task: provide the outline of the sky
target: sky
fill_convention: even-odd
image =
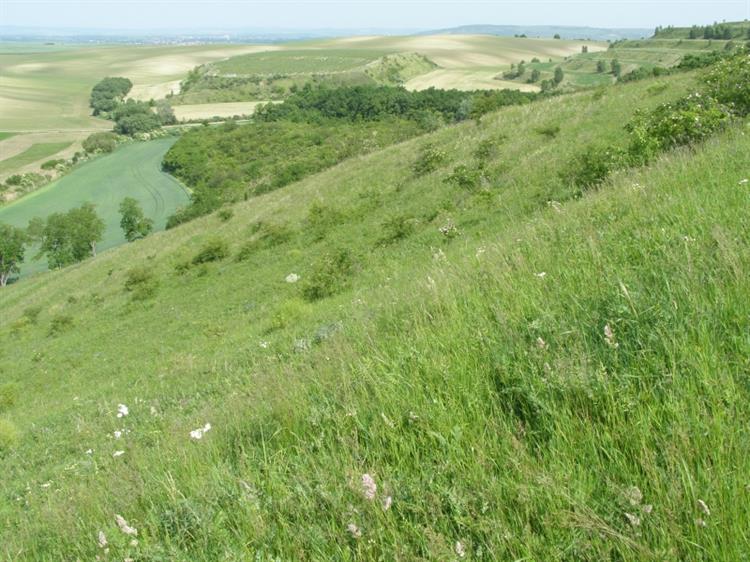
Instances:
[[[567,25],[601,27],[629,27],[648,28],[669,24],[681,26],[719,21],[734,21],[750,18],[750,0],[681,1],[671,0],[511,0],[457,1],[395,0],[375,1],[225,0],[0,0],[0,26],[16,26],[61,29],[69,28],[111,30],[249,30],[382,29],[407,30],[444,28],[468,24],[526,25]]]

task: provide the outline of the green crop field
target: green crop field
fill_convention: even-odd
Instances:
[[[18,169],[40,160],[46,159],[65,149],[73,143],[72,142],[44,143],[34,144],[21,153],[6,159],[0,160],[0,175],[12,170]]]
[[[174,142],[176,138],[167,138],[154,141],[125,145],[110,155],[102,156],[92,162],[85,164],[58,180],[8,206],[0,207],[0,222],[23,227],[34,217],[45,217],[55,212],[65,211],[88,201],[95,204],[97,212],[106,222],[106,230],[99,248],[103,250],[123,243],[125,239],[119,225],[118,206],[123,198],[132,197],[140,201],[146,215],[154,220],[156,229],[163,229],[167,218],[178,207],[186,203],[188,198],[184,189],[175,179],[161,171],[161,161],[165,153]],[[41,260],[26,263],[21,272],[25,275],[47,269],[46,262]]]
[[[740,115],[700,143],[661,152],[647,164],[617,169],[595,188],[576,189],[564,173],[601,147],[627,148],[626,125],[639,110],[648,111],[706,86],[697,71],[556,96],[502,109],[341,163],[320,173],[59,271],[28,277],[0,291],[0,475],[0,555],[10,560],[506,560],[739,561],[750,553],[750,437],[750,338],[750,226],[749,222],[750,122]],[[135,144],[85,166],[100,190],[131,173],[116,158],[157,145]]]
[[[17,133],[9,132],[0,132],[0,141],[13,137]]]

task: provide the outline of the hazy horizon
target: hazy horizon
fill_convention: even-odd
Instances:
[[[192,0],[129,1],[5,0],[0,6],[0,26],[58,30],[62,32],[73,30],[146,32],[166,30],[192,32],[221,31],[282,31],[353,30],[377,29],[398,32],[446,28],[473,24],[519,26],[566,26],[612,28],[650,28],[660,25],[684,26],[725,20],[734,21],[750,18],[750,0],[728,0],[715,2],[626,0],[584,1],[565,2],[552,0],[444,2],[398,1],[257,1],[227,0],[210,3]]]

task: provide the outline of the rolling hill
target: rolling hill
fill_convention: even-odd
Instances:
[[[747,118],[738,118],[696,145],[662,152],[646,165],[616,169],[598,188],[578,189],[566,178],[593,154],[615,154],[627,144],[626,122],[705,86],[699,73],[680,73],[508,107],[359,157],[228,209],[107,252],[77,266],[24,280],[0,292],[0,472],[4,475],[0,511],[0,553],[13,560],[128,558],[138,560],[332,559],[447,560],[459,558],[517,560],[742,560],[747,554],[750,395],[747,382],[750,352],[750,227],[747,210],[750,143]]]

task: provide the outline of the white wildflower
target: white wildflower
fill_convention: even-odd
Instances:
[[[604,328],[604,334],[605,340],[608,346],[614,349],[619,348],[619,343],[617,343],[615,339],[614,332],[608,322]]]
[[[547,273],[543,271],[535,274],[538,278],[542,279],[546,277]]]
[[[642,509],[645,514],[651,514],[653,510],[653,505],[649,504],[645,504]]]
[[[536,341],[537,347],[542,350],[547,350],[548,346],[544,339],[540,337],[538,337]]]
[[[460,558],[461,558],[465,557],[466,553],[464,545],[459,541],[458,540],[455,544],[455,549],[456,555]]]
[[[433,255],[432,256],[434,261],[446,261],[447,259],[446,255],[442,249],[438,247],[438,249],[433,251]]]
[[[625,491],[625,495],[629,502],[633,506],[639,506],[643,498],[643,495],[640,489],[636,486],[631,486]]]
[[[744,185],[748,184],[749,181],[748,178],[745,178],[739,181],[739,185]]]
[[[374,479],[370,474],[367,473],[362,475],[361,481],[362,485],[362,490],[364,497],[368,500],[372,500],[375,498],[377,490],[377,486]]]
[[[124,534],[132,536],[137,536],[138,532],[136,528],[131,527],[125,519],[120,515],[116,513],[115,518],[116,522],[119,528]]]
[[[708,526],[706,521],[704,519],[700,518],[699,518],[695,520],[696,525],[700,527],[706,527]]]
[[[41,484],[41,488],[49,488],[51,486],[51,482],[47,482],[43,484]]]
[[[118,406],[118,410],[117,417],[120,418],[127,416],[129,414],[129,410],[127,406],[123,404],[119,404]]]
[[[130,544],[131,547],[137,547],[138,545],[139,544],[137,539],[132,539],[129,544]]]
[[[90,455],[94,454],[92,449],[87,449],[85,452],[85,454]]]
[[[624,514],[631,526],[635,527],[640,526],[641,521],[639,517],[633,514],[632,514],[625,512]]]
[[[113,434],[115,439],[117,439],[121,438],[122,435],[122,431],[118,430],[115,430]]]
[[[211,430],[211,423],[206,423],[203,427],[190,431],[190,436],[192,439],[199,440],[204,436],[204,434]]]
[[[295,283],[300,280],[300,276],[299,275],[294,273],[290,273],[290,274],[286,276],[285,281],[288,283]]]
[[[150,408],[150,414],[156,416],[158,412],[155,406],[152,405]]]
[[[103,531],[99,531],[98,536],[98,544],[100,548],[104,548],[107,546],[108,542],[106,536]]]
[[[361,531],[357,525],[353,523],[349,523],[347,527],[348,532],[350,533],[353,538],[357,539],[361,538],[362,534]]]
[[[113,453],[113,457],[116,458],[123,455],[126,452],[123,450],[118,450]]]
[[[396,427],[395,424],[385,413],[381,412],[381,416],[384,422],[389,428],[393,429]]]
[[[261,348],[266,349],[268,348],[269,344],[267,341],[261,341],[259,344]]]
[[[383,511],[387,511],[391,508],[392,504],[392,496],[388,496],[384,498],[383,503]]]
[[[478,247],[475,254],[476,259],[478,259],[486,252],[486,248],[484,247]]]
[[[698,505],[701,510],[706,516],[710,516],[712,514],[711,513],[708,506],[707,506],[706,502],[701,499],[698,499],[697,502]]]

